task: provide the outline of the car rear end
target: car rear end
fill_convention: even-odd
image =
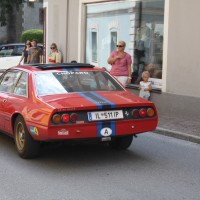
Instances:
[[[35,139],[44,140],[78,139],[98,138],[99,139],[106,137],[115,137],[129,135],[135,135],[140,133],[154,130],[156,128],[158,121],[157,111],[153,103],[144,100],[131,94],[127,94],[127,92],[110,92],[110,94],[103,92],[104,93],[88,92],[83,92],[79,93],[69,94],[67,98],[63,98],[59,97],[54,100],[49,97],[43,97],[43,100],[53,107],[61,107],[54,110],[50,118],[48,126],[33,126],[38,129],[38,134],[33,134]],[[91,98],[96,96],[96,100]],[[127,99],[129,99],[129,103],[127,103]],[[113,100],[117,98],[116,102]],[[115,103],[120,102],[122,103]]]
[[[38,125],[36,126],[32,125],[32,129],[37,131],[37,135],[33,130],[32,134],[35,139],[42,140],[78,139],[111,137],[115,137],[127,135],[134,135],[139,133],[153,130],[156,128],[158,120],[156,108],[153,103],[140,98],[130,93],[121,85],[106,71],[94,67],[90,65],[78,64],[68,64],[68,68],[63,64],[52,65],[48,66],[44,65],[40,65],[38,68],[43,70],[36,71],[33,76],[34,83],[36,90],[37,96],[40,100],[53,109],[51,116],[49,116],[49,124],[45,126]]]

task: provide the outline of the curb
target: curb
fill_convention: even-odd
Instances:
[[[188,134],[177,131],[167,129],[159,127],[157,127],[156,130],[152,131],[155,133],[156,133],[167,136],[172,137],[179,139],[185,140],[188,141],[195,143],[200,144],[200,137],[198,136]]]

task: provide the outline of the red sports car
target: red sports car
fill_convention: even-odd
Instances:
[[[14,138],[17,151],[22,158],[29,158],[37,156],[42,142],[81,139],[95,139],[99,141],[106,142],[113,148],[120,149],[125,149],[130,146],[134,135],[140,133],[154,130],[156,128],[158,121],[157,111],[153,103],[136,96],[128,91],[104,69],[97,68],[89,64],[75,63],[68,63],[64,64],[41,64],[17,66],[9,69],[2,74],[0,81],[0,130]]]

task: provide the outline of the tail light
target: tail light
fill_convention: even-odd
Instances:
[[[69,122],[70,118],[68,114],[63,114],[61,117],[62,122],[66,123]]]
[[[141,118],[142,116],[142,118],[147,116],[147,112],[146,109],[143,108],[139,110],[139,114]]]
[[[54,114],[52,118],[52,121],[56,124],[60,123],[61,121],[61,116],[58,114]]]
[[[155,110],[152,108],[138,108],[138,109],[136,108],[134,109],[133,109],[131,113],[132,117],[132,118],[136,119],[148,117],[154,117],[155,115]]]
[[[52,122],[55,124],[67,123],[72,122],[74,123],[75,122],[78,120],[78,115],[77,113],[73,113],[69,114],[65,113],[61,114],[63,113],[58,114],[60,113],[57,113],[53,115],[52,118]]]
[[[132,109],[132,117],[135,118],[139,118],[139,110],[138,109],[134,109],[133,111]]]
[[[153,117],[155,114],[155,112],[153,108],[148,108],[147,110],[147,114],[149,117]]]
[[[72,122],[76,122],[78,119],[78,114],[76,113],[72,113],[70,116],[71,123]]]

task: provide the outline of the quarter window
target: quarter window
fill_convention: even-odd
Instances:
[[[15,89],[14,90],[14,94],[17,95],[24,96],[28,96],[28,73],[24,72],[23,72],[19,80],[16,85]]]
[[[21,71],[14,71],[10,72],[7,72],[4,76],[0,84],[0,92],[7,93],[12,93],[17,82],[21,74]]]

